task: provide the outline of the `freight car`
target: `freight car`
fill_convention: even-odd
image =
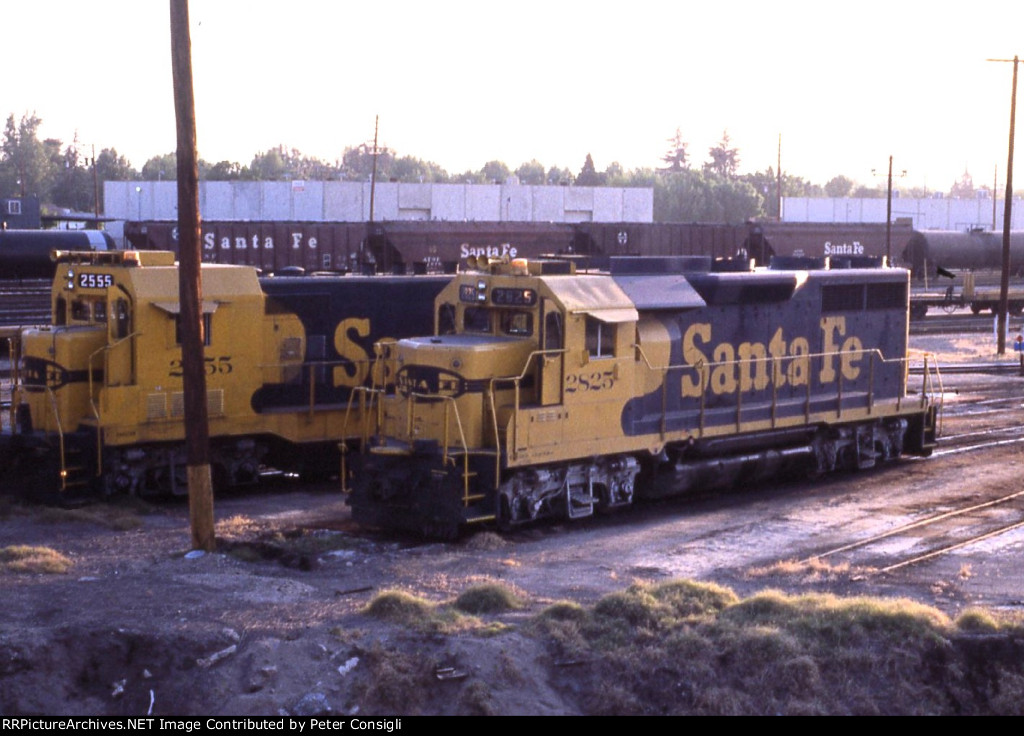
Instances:
[[[879,257],[887,254],[885,223],[809,223],[755,222],[740,224],[708,223],[675,223],[420,221],[374,222],[203,221],[203,260],[209,262],[251,265],[267,272],[288,268],[360,272],[366,267],[386,272],[454,272],[454,265],[473,257],[537,257],[550,254],[570,254],[601,259],[619,255],[703,256],[725,258],[742,254],[765,266],[772,255],[815,257]],[[126,222],[125,237],[132,248],[177,250],[177,225],[168,221]],[[892,255],[902,254],[913,230],[908,223],[895,223],[890,233]]]
[[[1001,271],[1002,266],[1003,234],[998,232],[973,229],[968,231],[915,231],[908,241],[902,253],[903,262],[912,270],[914,277],[934,279],[939,268],[948,271]],[[1024,232],[1010,232],[1010,273],[1014,276],[1024,275]]]
[[[21,230],[5,229],[0,231],[0,275],[3,280],[52,279],[54,272],[54,264],[50,257],[53,250],[104,251],[115,249],[114,240],[106,232],[95,230]]]
[[[15,330],[10,337],[13,374],[9,415],[4,417],[3,467],[26,488],[58,491],[60,499],[95,493],[163,494],[184,492],[183,404],[177,267],[172,252],[58,253],[52,291],[52,325]],[[258,279],[255,268],[204,264],[202,303],[212,462],[215,482],[221,487],[255,482],[264,465],[312,476],[336,473],[348,397],[353,388],[388,378],[371,372],[373,343],[383,338],[417,334],[433,329],[432,303],[449,278],[377,276],[277,277]]]
[[[775,259],[770,269],[749,269],[749,262],[713,262],[707,258],[615,258],[606,274],[573,273],[572,264],[553,260],[504,262],[458,276],[436,299],[436,334],[382,344],[378,349],[397,370],[394,393],[378,392],[377,425],[364,439],[365,453],[345,459],[352,470],[348,501],[358,522],[445,537],[478,522],[510,527],[546,517],[574,519],[632,504],[634,497],[662,497],[796,470],[813,473],[868,467],[904,454],[928,455],[935,443],[937,408],[930,400],[928,376],[917,397],[907,392],[908,271],[867,266],[851,259]]]

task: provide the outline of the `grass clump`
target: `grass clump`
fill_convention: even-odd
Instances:
[[[6,572],[26,574],[65,574],[73,564],[69,558],[50,548],[34,546],[17,545],[0,548],[0,569]]]
[[[374,618],[396,624],[421,628],[431,619],[435,606],[424,599],[401,590],[386,590],[374,596],[364,609],[364,613]]]
[[[556,661],[587,667],[586,687],[581,691],[582,710],[591,715],[862,714],[970,714],[1015,712],[1024,696],[1024,668],[1015,641],[993,644],[991,639],[956,638],[957,631],[1017,631],[985,613],[968,611],[954,622],[937,609],[906,599],[843,598],[831,595],[789,595],[769,589],[741,600],[732,590],[719,586],[680,580],[657,584],[639,583],[604,597],[590,607],[564,602],[550,606],[533,618],[527,630],[545,639]]]
[[[1000,630],[1001,625],[992,614],[981,609],[974,608],[970,608],[963,611],[956,619],[954,623],[958,630],[969,633],[994,633]]]
[[[510,587],[500,583],[486,583],[471,587],[459,595],[453,603],[454,607],[465,613],[472,614],[492,614],[521,609],[525,606],[525,602],[521,594]]]

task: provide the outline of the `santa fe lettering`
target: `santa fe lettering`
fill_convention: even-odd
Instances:
[[[807,385],[811,377],[811,352],[809,339],[800,335],[787,340],[783,327],[779,327],[767,344],[759,342],[742,342],[737,345],[727,342],[712,345],[712,323],[695,323],[688,328],[682,338],[683,362],[698,369],[681,377],[681,392],[684,397],[698,397],[709,388],[716,395],[767,389],[774,379],[775,387]],[[842,316],[821,318],[822,355],[815,358],[821,365],[817,378],[822,385],[837,381],[837,366],[844,380],[854,380],[860,375],[864,344],[858,336],[846,336],[846,318]]]

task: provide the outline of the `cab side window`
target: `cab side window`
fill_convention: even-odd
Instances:
[[[615,344],[615,331],[616,325],[611,323],[605,323],[587,315],[586,322],[586,347],[589,354],[592,358],[603,358],[612,357]]]
[[[117,299],[114,305],[114,335],[116,339],[121,339],[127,337],[131,332],[131,318],[128,301],[124,299]]]
[[[564,342],[563,337],[564,333],[562,315],[560,312],[549,312],[545,318],[544,344],[543,346],[544,350],[559,350],[563,348]]]

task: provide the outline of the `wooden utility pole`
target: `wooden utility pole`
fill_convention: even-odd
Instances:
[[[1013,192],[1012,185],[1015,129],[1015,117],[1018,59],[1016,55],[1012,59],[1013,67],[1007,171],[1006,176],[1006,191],[1004,209],[1000,294],[997,318],[997,352],[1001,357],[1006,351],[1006,338],[1008,318],[1009,273],[1010,269],[1010,231],[1012,219],[1012,204]],[[988,61],[1010,62],[1010,59],[989,59]]]
[[[782,211],[782,183],[781,158],[781,132],[778,137],[777,166],[777,221],[781,222],[783,214]]]
[[[200,227],[197,156],[188,5],[188,0],[170,0],[172,66],[177,132],[177,189],[178,197],[180,326],[185,418],[185,433],[191,533],[193,549],[214,551],[215,547],[212,480],[209,455],[209,438],[202,313]]]
[[[372,157],[372,165],[371,184],[370,197],[369,220],[372,224],[374,220],[374,204],[377,170],[378,146],[379,114],[375,118],[375,130]]]

